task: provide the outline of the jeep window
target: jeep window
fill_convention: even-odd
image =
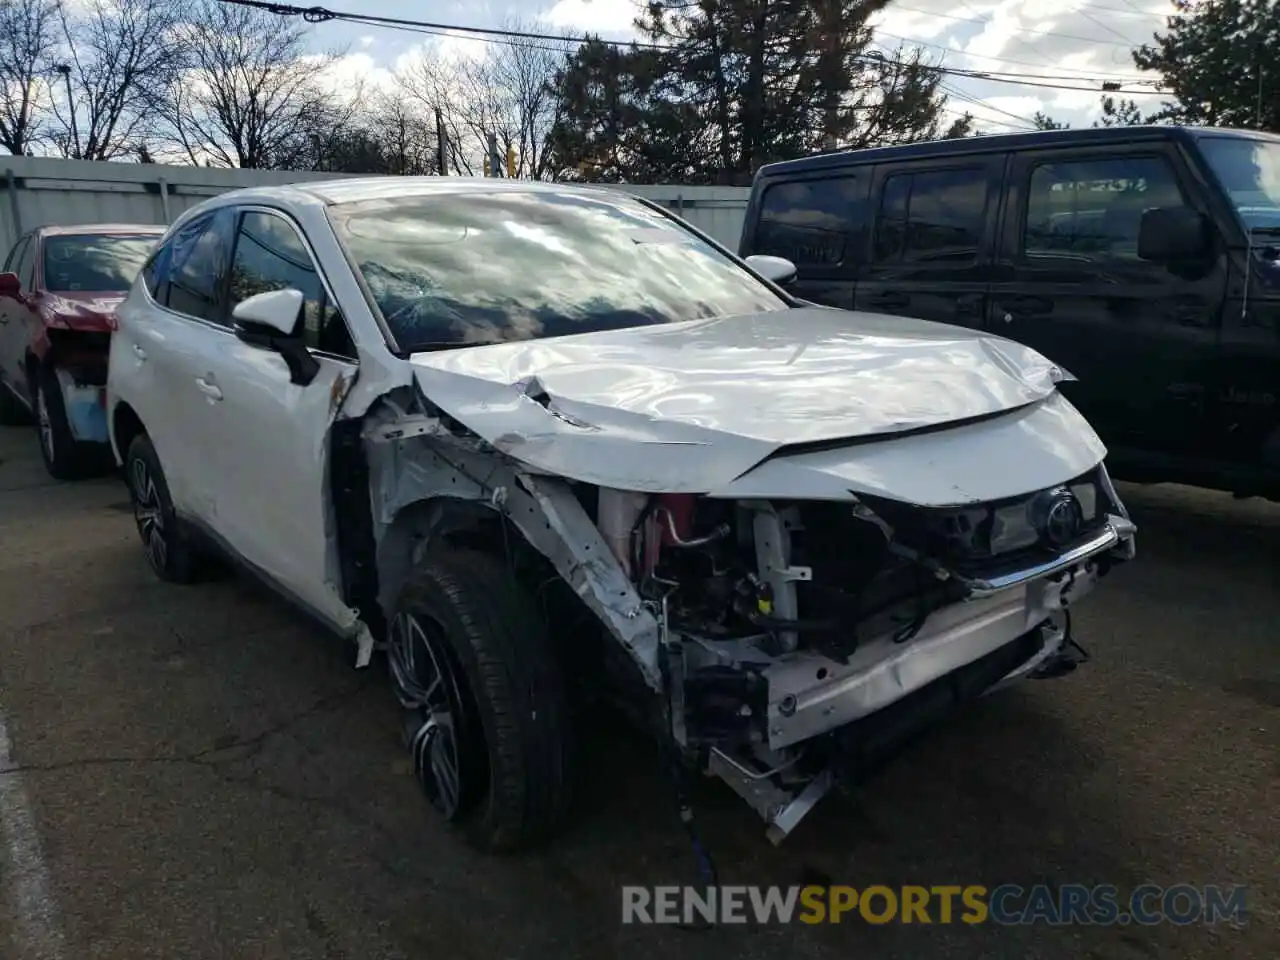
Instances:
[[[54,292],[96,291],[103,292],[128,290],[157,240],[155,235],[123,234],[56,235],[44,237],[43,252],[44,288]]]
[[[661,213],[629,197],[593,197],[542,190],[454,193],[338,204],[328,211],[337,233],[372,294],[372,298],[402,350],[546,337],[788,309],[788,303],[726,256]]]
[[[1124,259],[1136,261],[1140,220],[1146,209],[1180,205],[1185,202],[1173,170],[1165,158],[1149,156],[1044,163],[1033,168],[1028,185],[1023,252],[1027,258],[1059,257],[1091,261]]]
[[[294,226],[282,216],[249,210],[242,217],[236,243],[229,284],[229,311],[245,299],[258,294],[288,288],[298,289],[305,297],[303,312],[304,327],[302,331],[306,344],[315,349],[345,357],[355,357],[355,350],[341,314],[330,300],[311,255]]]
[[[1280,143],[1240,137],[1206,136],[1199,139],[1201,151],[1231,202],[1249,229],[1280,227]]]
[[[988,179],[984,169],[953,169],[896,175],[887,178],[884,184],[876,227],[875,258],[877,262],[968,261],[976,257],[987,197]]]
[[[174,233],[146,266],[143,276],[156,301],[174,311],[191,317],[225,325],[225,301],[224,291],[236,215],[231,208],[221,208],[186,224]]]
[[[865,172],[828,179],[773,184],[765,190],[761,199],[760,215],[753,246],[753,253],[784,257],[798,265],[833,266],[865,260],[865,240],[870,221],[869,192],[871,177]]]

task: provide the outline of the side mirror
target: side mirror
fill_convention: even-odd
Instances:
[[[296,335],[305,301],[305,295],[296,289],[288,288],[254,295],[239,303],[232,311],[234,332],[240,340],[253,346],[279,353],[287,364],[292,383],[305,386],[314,380],[320,369],[319,363],[311,354],[301,336]]]
[[[18,298],[20,294],[21,288],[20,278],[14,273],[11,272],[7,273],[0,273],[0,297]]]
[[[752,255],[745,258],[746,264],[759,274],[777,285],[785,287],[794,281],[797,275],[797,269],[794,263],[784,258],[768,255]]]
[[[1197,211],[1185,206],[1151,208],[1143,213],[1140,221],[1137,253],[1140,259],[1163,264],[1189,263],[1203,260],[1210,251],[1209,227],[1207,219]]]

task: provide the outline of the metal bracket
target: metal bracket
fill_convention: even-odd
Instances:
[[[368,436],[378,442],[388,442],[430,435],[437,435],[444,431],[439,419],[422,415],[415,415],[405,417],[373,429]]]

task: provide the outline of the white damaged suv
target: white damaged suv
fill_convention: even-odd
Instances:
[[[1067,375],[1038,353],[1000,337],[908,319],[811,307],[784,292],[790,264],[770,258],[740,260],[659,207],[614,191],[506,181],[400,178],[343,180],[226,193],[187,212],[170,228],[121,307],[109,363],[108,420],[148,560],[162,579],[191,581],[214,553],[232,557],[352,641],[359,667],[384,650],[417,774],[432,804],[480,848],[507,849],[549,836],[565,814],[573,760],[571,708],[580,694],[621,705],[679,758],[676,770],[716,774],[755,808],[779,841],[835,782],[856,781],[945,709],[1017,678],[1059,676],[1080,661],[1067,610],[1115,564],[1133,557],[1134,529],[1108,477],[1098,437],[1056,388]]]

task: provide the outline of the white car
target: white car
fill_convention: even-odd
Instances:
[[[570,705],[580,693],[626,706],[680,761],[673,768],[719,775],[763,816],[776,843],[840,777],[859,779],[943,709],[1019,677],[1061,675],[1081,660],[1066,611],[1116,563],[1133,557],[1134,528],[1106,474],[1103,444],[1056,387],[1067,375],[1034,351],[993,335],[908,319],[811,307],[782,289],[794,267],[771,257],[740,260],[661,208],[617,191],[489,180],[391,178],[332,181],[225,193],[185,213],[166,234],[121,308],[109,360],[108,419],[148,560],[162,579],[191,581],[212,553],[230,555],[352,641],[359,666],[384,649],[417,773],[433,805],[481,849],[507,849],[548,836],[564,816],[573,760]]]

